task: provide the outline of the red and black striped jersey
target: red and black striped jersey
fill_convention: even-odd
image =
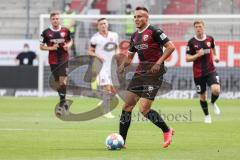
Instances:
[[[68,51],[67,51],[63,48],[64,44],[70,41],[71,39],[70,35],[70,31],[66,28],[61,26],[59,30],[55,30],[50,27],[51,28],[48,28],[42,32],[40,41],[42,44],[46,44],[48,46],[52,46],[55,44],[59,44],[59,48],[55,51],[49,51],[49,64],[59,64],[63,63],[67,61],[69,57]]]
[[[166,36],[162,30],[154,26],[150,25],[148,25],[142,32],[137,31],[131,35],[130,46],[129,51],[130,53],[134,53],[137,52],[140,62],[140,63],[137,70],[142,70],[143,68],[141,69],[141,64],[150,63],[152,64],[146,68],[149,69],[154,63],[158,61],[158,59],[162,56],[163,52],[163,48],[164,44],[171,40]]]
[[[213,36],[206,35],[205,34],[203,39],[199,39],[195,36],[188,41],[187,47],[187,51],[186,53],[191,55],[195,55],[197,50],[203,49],[204,53],[204,55],[196,59],[193,63],[193,70],[194,78],[202,77],[207,75],[211,73],[216,71],[215,67],[213,63],[213,58],[212,49],[215,48],[215,44]]]

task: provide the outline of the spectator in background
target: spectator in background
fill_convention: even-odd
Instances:
[[[63,23],[64,27],[68,28],[70,32],[70,35],[74,43],[73,44],[71,49],[72,53],[73,56],[77,56],[75,44],[74,40],[76,29],[76,22],[72,19],[65,18],[64,20],[63,18]],[[63,15],[76,15],[76,14],[72,9],[70,4],[66,4]]]
[[[125,32],[126,34],[126,39],[129,39],[131,35],[135,30],[134,21],[133,23],[132,17],[131,19],[127,19],[126,24]],[[133,15],[132,8],[131,4],[127,4],[125,10],[125,14],[128,15]]]
[[[32,67],[33,63],[33,60],[37,58],[36,53],[33,51],[31,51],[29,46],[26,42],[23,47],[23,51],[18,54],[16,58],[17,61],[19,65],[31,65]]]
[[[126,14],[132,14],[132,5],[130,4],[126,4],[125,13]]]

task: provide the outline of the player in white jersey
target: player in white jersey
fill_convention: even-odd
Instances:
[[[97,22],[98,32],[94,34],[90,40],[89,55],[97,57],[103,64],[100,72],[97,78],[98,85],[102,87],[106,91],[110,93],[115,93],[115,89],[113,87],[111,77],[111,65],[113,56],[117,53],[118,43],[118,34],[114,32],[109,31],[108,28],[108,22],[106,18],[99,18]],[[110,118],[114,118],[114,116],[110,113],[112,112],[109,112],[103,116]]]

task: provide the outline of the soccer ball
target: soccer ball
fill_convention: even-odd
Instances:
[[[117,133],[113,133],[109,135],[106,139],[105,143],[108,150],[118,150],[122,148],[124,144],[124,140],[123,140],[122,136]]]

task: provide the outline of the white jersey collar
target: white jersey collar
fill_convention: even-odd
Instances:
[[[204,34],[202,39],[197,38],[196,34],[194,37],[194,38],[199,41],[203,41],[206,40],[207,37],[206,34]]]
[[[143,33],[150,25],[149,23],[142,31],[138,31],[138,33]]]
[[[48,27],[53,31],[56,32],[60,31],[62,27],[61,26],[60,24],[58,29],[54,29],[52,26]]]
[[[108,30],[107,35],[106,37],[101,34],[100,33],[99,31],[98,34],[98,35],[103,36],[101,37],[108,38],[109,37],[110,31],[109,32]]]

